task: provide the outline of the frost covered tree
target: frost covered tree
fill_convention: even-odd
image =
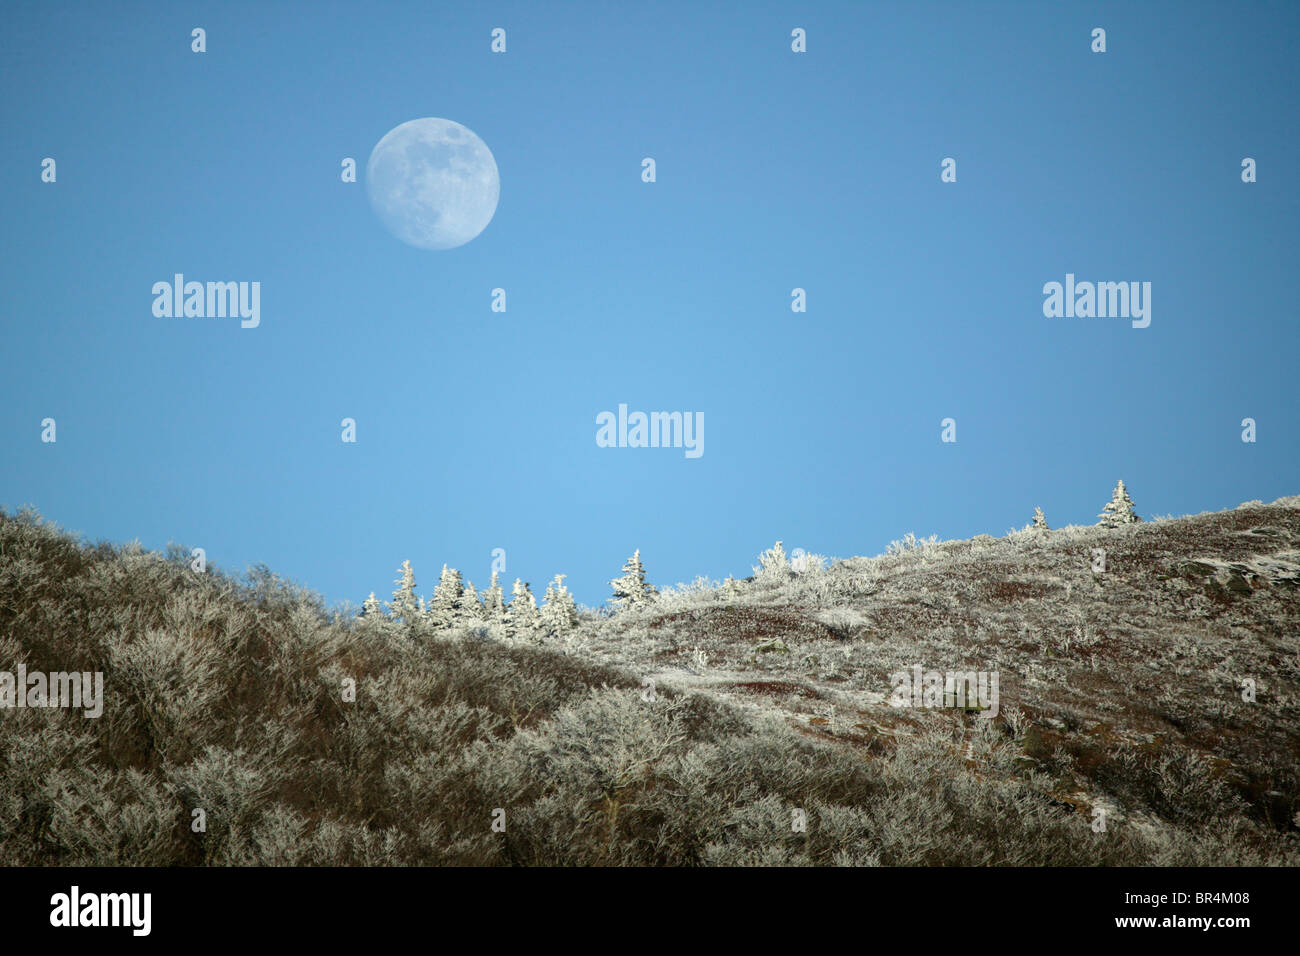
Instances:
[[[571,594],[562,583],[563,574],[557,574],[547,587],[545,594],[545,603],[539,614],[539,622],[542,629],[550,638],[559,637],[576,627],[578,623],[577,608]]]
[[[743,592],[743,583],[734,578],[734,576],[729,575],[721,584],[721,591],[724,598],[728,600],[733,600],[739,598]]]
[[[450,626],[456,618],[463,588],[461,575],[459,571],[444,564],[439,583],[436,587],[427,609],[430,621],[436,627]]]
[[[1044,513],[1040,507],[1035,507],[1031,527],[1034,530],[1050,530],[1050,527],[1046,521]]]
[[[471,580],[465,586],[458,600],[453,613],[453,624],[457,626],[470,626],[479,623],[483,620],[483,608],[477,591]]]
[[[1128,524],[1141,522],[1141,518],[1136,514],[1133,503],[1122,480],[1120,480],[1113,493],[1111,501],[1106,504],[1099,516],[1099,525],[1108,528],[1115,528]]]
[[[761,553],[759,557],[759,566],[753,569],[757,576],[784,578],[788,576],[791,571],[791,566],[784,550],[782,541],[778,540],[773,547]]]
[[[373,619],[383,615],[381,602],[377,598],[373,590],[363,604],[361,616],[365,618],[369,618]]]
[[[493,571],[489,588],[483,592],[483,618],[489,624],[504,625],[506,621],[506,615],[503,590],[499,582],[497,573]]]
[[[507,630],[512,636],[525,637],[529,635],[537,623],[538,614],[536,602],[527,584],[516,578],[512,590],[512,599],[509,604],[506,613]]]
[[[415,592],[416,583],[412,568],[409,560],[405,560],[401,566],[399,576],[394,583],[398,586],[393,593],[393,599],[389,603],[390,611],[393,617],[407,624],[414,624],[418,618],[420,607]]]
[[[609,582],[613,590],[613,602],[618,609],[626,608],[635,609],[647,606],[657,598],[658,590],[647,582],[644,568],[637,549],[622,569],[625,575]]]

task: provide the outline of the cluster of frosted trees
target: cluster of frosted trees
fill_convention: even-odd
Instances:
[[[387,602],[387,616],[419,629],[467,628],[484,625],[499,627],[510,636],[525,637],[559,636],[575,627],[578,621],[578,611],[572,596],[563,583],[565,575],[559,574],[547,585],[543,605],[539,607],[527,584],[516,578],[511,597],[507,604],[497,573],[493,573],[489,586],[480,594],[471,581],[465,583],[459,570],[444,565],[432,597],[427,600],[417,595],[414,572],[409,561],[403,562],[391,601]],[[363,607],[363,618],[385,614],[383,605],[372,592]]]
[[[408,559],[401,566],[391,601],[382,603],[372,592],[363,605],[362,617],[385,616],[418,629],[469,628],[485,625],[498,628],[511,637],[524,638],[559,637],[575,628],[580,620],[576,603],[563,582],[564,574],[557,574],[547,586],[543,604],[539,606],[528,584],[519,579],[514,581],[508,603],[496,572],[492,574],[489,586],[480,594],[471,581],[463,581],[460,571],[444,565],[438,582],[429,601],[417,595],[414,571]],[[623,576],[611,582],[614,607],[638,609],[652,603],[658,591],[647,582],[638,550],[623,567]]]
[[[1116,528],[1127,524],[1138,523],[1142,520],[1136,513],[1134,503],[1121,479],[1112,493],[1112,499],[1103,508],[1099,515],[1099,527]],[[1050,530],[1041,507],[1036,506],[1030,527],[1034,530]]]

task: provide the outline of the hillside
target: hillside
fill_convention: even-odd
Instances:
[[[0,516],[0,672],[103,672],[103,716],[45,707],[0,709],[0,864],[267,865],[415,864],[1298,865],[1300,849],[1300,497],[1118,528],[1073,528],[944,542],[900,541],[881,557],[792,566],[772,552],[750,581],[669,588],[645,609],[584,613],[561,637],[514,638],[495,625],[440,627],[328,610],[316,596],[258,567],[243,578],[193,571],[183,548],[162,555],[75,539],[30,512]],[[893,707],[894,675],[920,670],[997,672],[997,706]],[[1105,550],[1105,571],[1092,570],[1097,548]]]

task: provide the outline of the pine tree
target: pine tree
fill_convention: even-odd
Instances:
[[[1041,507],[1035,507],[1031,527],[1035,530],[1051,530],[1047,523]]]
[[[538,612],[535,599],[526,583],[517,578],[512,589],[512,598],[506,612],[507,633],[517,637],[528,637],[537,623]]]
[[[557,574],[547,587],[545,594],[545,605],[540,609],[539,622],[542,629],[550,638],[558,637],[576,627],[578,622],[577,609],[571,594],[562,583],[563,574]]]
[[[373,619],[382,616],[382,607],[373,590],[363,604],[361,616],[365,618],[369,618]]]
[[[497,572],[493,571],[490,586],[483,593],[483,617],[486,622],[493,625],[504,625],[506,621],[506,615],[503,597],[503,590],[499,584]]]
[[[646,581],[645,571],[637,549],[634,554],[623,567],[624,576],[608,582],[613,589],[613,602],[618,609],[635,609],[647,606],[654,601],[658,593],[656,589]]]
[[[461,575],[459,571],[444,564],[439,583],[435,588],[433,596],[428,605],[427,610],[430,621],[436,628],[450,626],[455,618],[463,589]]]
[[[1112,500],[1105,505],[1099,516],[1099,525],[1108,528],[1115,528],[1128,524],[1141,522],[1141,518],[1136,514],[1133,503],[1121,479],[1113,492]]]
[[[412,568],[409,560],[405,560],[400,569],[400,576],[394,582],[397,586],[389,606],[392,616],[406,624],[415,624],[420,608],[415,593],[416,584]]]

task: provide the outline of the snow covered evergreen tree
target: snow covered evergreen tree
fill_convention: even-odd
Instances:
[[[571,594],[562,583],[563,574],[557,574],[547,587],[545,594],[545,603],[539,614],[541,629],[551,638],[559,637],[576,627],[578,623],[577,608]]]
[[[433,596],[428,604],[427,610],[430,621],[435,627],[446,627],[451,625],[456,618],[463,588],[461,575],[459,571],[444,564],[439,583],[435,588]]]
[[[618,609],[635,609],[647,606],[654,601],[658,593],[657,589],[647,582],[644,568],[637,549],[632,556],[623,567],[624,575],[609,582],[613,590],[613,602]]]
[[[377,598],[373,590],[363,604],[361,616],[367,618],[376,618],[383,615],[381,602]]]
[[[1141,518],[1136,514],[1133,503],[1121,479],[1113,492],[1112,500],[1105,505],[1099,516],[1099,525],[1108,528],[1115,528],[1128,524],[1141,522]]]
[[[580,621],[577,605],[570,591],[561,582],[564,575],[557,575],[556,580],[559,605],[565,620],[567,629],[576,628]]]
[[[516,578],[512,590],[512,598],[506,612],[507,632],[513,636],[523,638],[530,636],[537,623],[538,614],[536,602],[527,584]]]
[[[392,616],[406,624],[414,624],[417,620],[420,608],[415,592],[416,585],[412,567],[409,560],[405,560],[400,569],[400,577],[393,582],[398,586],[393,593],[393,598],[389,605]]]
[[[1043,530],[1041,531],[1051,530],[1047,523],[1041,507],[1035,507],[1031,527],[1035,530]]]
[[[500,585],[497,573],[493,571],[489,588],[483,592],[483,618],[488,624],[505,626],[506,618],[503,590]]]
[[[483,608],[477,591],[471,580],[466,584],[457,602],[453,615],[453,625],[458,626],[470,626],[483,622]]]

